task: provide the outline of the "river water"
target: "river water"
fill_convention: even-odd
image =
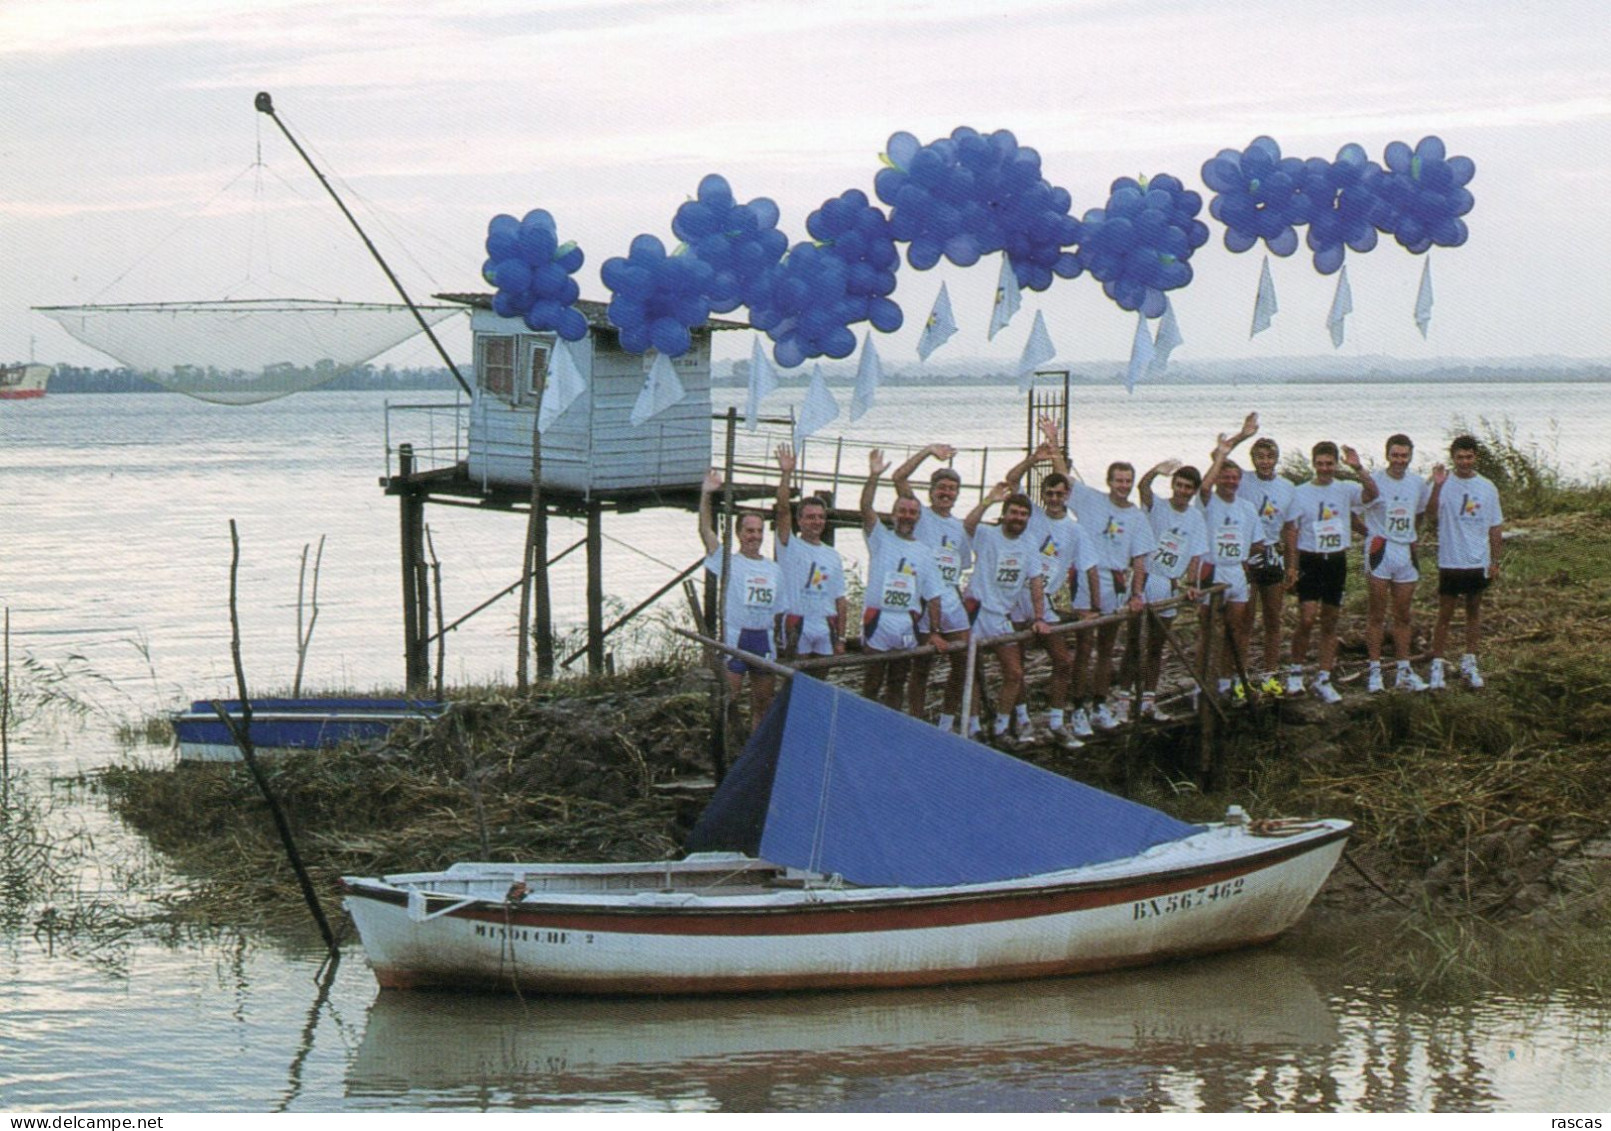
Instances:
[[[1611,1011],[1568,995],[1489,996],[1441,1007],[1342,978],[1321,938],[1360,929],[1338,913],[1310,917],[1291,937],[1260,951],[1123,975],[947,990],[625,1004],[380,993],[352,947],[323,995],[315,981],[321,957],[311,938],[115,929],[54,938],[39,904],[0,892],[0,1109],[21,1111],[398,1110],[1581,1110],[1611,1106]],[[111,728],[190,699],[232,691],[228,616],[229,518],[240,528],[244,660],[255,687],[288,687],[295,672],[297,569],[303,546],[326,537],[307,687],[367,689],[401,682],[396,509],[376,484],[386,469],[384,399],[370,394],[306,394],[268,405],[227,409],[168,396],[60,396],[0,407],[0,603],[10,609],[12,668],[32,706],[11,732],[11,765],[54,801],[50,823],[88,845],[86,883],[108,914],[130,887],[148,892],[184,883],[87,791],[48,782],[121,756]],[[1512,420],[1519,438],[1543,442],[1571,474],[1604,474],[1611,451],[1611,399],[1593,385],[1479,386],[1463,401],[1446,386],[1328,386],[1074,390],[1075,463],[1092,479],[1111,458],[1196,457],[1252,408],[1290,451],[1329,435],[1373,452],[1396,429],[1416,435],[1429,459],[1457,417]],[[940,440],[1001,453],[1024,442],[1025,404],[1011,387],[888,390],[848,436],[897,445]],[[514,581],[523,523],[515,516],[428,509],[450,617]],[[698,544],[685,511],[606,518],[606,588],[630,606],[695,558]],[[448,682],[497,679],[513,668],[515,610],[498,606],[453,635]],[[562,621],[580,618],[584,583],[578,554],[555,570],[555,600]],[[865,447],[846,446],[846,472],[865,468]],[[569,544],[560,522],[550,544]]]

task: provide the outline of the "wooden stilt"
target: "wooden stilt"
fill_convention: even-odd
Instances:
[[[603,610],[602,513],[600,502],[592,499],[587,506],[587,632],[588,666],[590,674],[601,674],[605,669]]]
[[[405,486],[399,493],[400,515],[400,557],[403,597],[405,681],[410,694],[423,695],[428,693],[430,677],[426,627],[429,603],[428,595],[422,608],[421,575],[424,569],[423,520],[423,499],[411,487]],[[412,446],[404,444],[399,447],[399,479],[406,482],[413,473],[414,457]]]
[[[546,508],[540,501],[531,521],[533,543],[534,569],[535,632],[538,678],[545,680],[552,679],[555,673],[555,655],[548,552],[548,516]]]

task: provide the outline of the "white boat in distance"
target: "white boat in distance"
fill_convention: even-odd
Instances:
[[[29,399],[44,397],[52,370],[52,366],[36,363],[0,366],[0,399]]]
[[[681,860],[617,864],[459,863],[442,872],[342,879],[346,899],[381,987],[442,987],[546,993],[662,994],[888,987],[1027,978],[1113,969],[1246,946],[1274,938],[1299,919],[1341,855],[1350,824],[1341,820],[1193,825],[1032,766],[802,675],[791,677],[689,838],[690,855]]]

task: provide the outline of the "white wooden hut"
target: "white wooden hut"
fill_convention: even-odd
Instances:
[[[581,301],[577,305],[590,324],[588,337],[567,344],[588,388],[541,436],[543,486],[595,499],[697,487],[711,463],[711,337],[715,330],[748,328],[741,321],[713,320],[693,330],[693,348],[672,362],[686,394],[678,403],[639,426],[629,420],[656,353],[636,354],[622,350],[603,303]],[[470,479],[486,488],[531,485],[533,430],[538,393],[547,377],[556,335],[531,331],[520,318],[503,318],[491,309],[491,295],[440,295],[472,307],[474,387],[468,430],[467,468]]]

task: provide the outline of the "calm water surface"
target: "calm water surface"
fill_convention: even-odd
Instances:
[[[1262,951],[1123,975],[938,991],[634,1003],[381,994],[351,948],[325,996],[318,992],[318,949],[299,937],[174,935],[156,927],[63,941],[37,929],[40,905],[11,902],[0,927],[0,1109],[41,1111],[160,1110],[1573,1110],[1611,1105],[1611,1013],[1566,995],[1432,1007],[1344,982],[1311,952],[1318,932],[1351,928],[1311,917],[1293,937]],[[241,528],[244,646],[248,675],[258,687],[288,686],[295,669],[297,565],[304,544],[327,538],[307,684],[322,688],[393,686],[401,680],[396,509],[375,483],[385,471],[383,398],[367,394],[307,394],[264,406],[225,409],[169,396],[62,396],[0,408],[0,603],[10,607],[17,680],[61,690],[89,713],[76,724],[42,711],[13,732],[11,756],[37,791],[49,776],[99,766],[117,756],[112,724],[233,688],[228,648],[229,518]],[[1295,450],[1327,435],[1372,450],[1399,428],[1438,447],[1455,416],[1508,418],[1578,475],[1605,473],[1611,406],[1595,385],[1482,386],[1462,405],[1443,387],[1156,388],[1130,399],[1110,390],[1075,390],[1075,462],[1091,478],[1111,459],[1201,458],[1212,436],[1259,408],[1267,430]],[[1024,439],[1024,403],[1010,388],[890,390],[850,434],[853,441],[938,440],[992,449],[992,467]],[[515,580],[522,519],[429,508],[450,617]],[[629,606],[697,556],[691,515],[652,513],[606,518],[606,586]],[[57,791],[56,823],[94,836],[88,883],[113,907],[131,882],[148,891],[183,883],[90,797]],[[456,633],[449,650],[449,681],[494,678],[513,669],[515,611],[506,603]],[[580,618],[584,583],[579,553],[555,571],[560,619]],[[865,447],[846,448],[847,473],[865,469]],[[551,536],[556,551],[581,534],[559,522]],[[744,438],[756,450],[779,436]]]

